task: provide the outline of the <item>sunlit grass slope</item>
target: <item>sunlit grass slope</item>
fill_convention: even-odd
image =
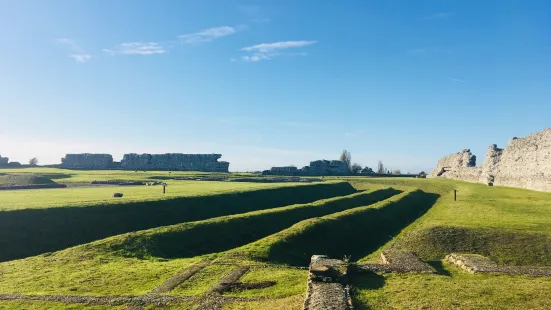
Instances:
[[[440,198],[433,208],[388,245],[406,248],[415,251],[425,259],[440,259],[451,252],[461,252],[483,254],[500,263],[539,265],[551,265],[551,193],[547,193],[504,187],[490,187],[480,184],[443,180],[400,180],[405,185],[409,184],[416,186],[423,182],[426,190],[441,193],[443,184],[453,184],[450,190]],[[394,184],[393,180],[376,180],[376,184]],[[453,200],[453,188],[457,189],[457,201]],[[364,184],[371,186],[374,182],[367,180]]]
[[[323,254],[335,257],[351,256],[352,260],[356,260],[364,256],[385,243],[403,228],[427,211],[439,196],[418,190],[414,190],[397,195],[382,202],[351,209],[318,218],[312,218],[298,223],[287,229],[229,252],[227,257],[240,257],[248,259],[295,265],[308,265],[310,258],[313,254]]]
[[[199,196],[191,194],[187,197],[150,201],[145,201],[84,207],[61,207],[41,209],[28,209],[9,211],[0,211],[0,261],[24,257],[57,250],[123,233],[226,215],[273,208],[299,203],[308,203],[321,199],[350,194],[356,191],[351,185],[345,182],[333,182],[298,185],[273,186],[254,190],[243,190],[235,189],[224,192],[212,192],[218,185],[225,186],[230,183],[210,182],[196,182],[191,184],[200,183],[199,187],[204,187],[204,195]],[[32,196],[34,191],[26,191]]]
[[[314,217],[321,216],[380,201],[399,193],[399,191],[389,188],[376,190],[369,190],[349,195],[321,200],[312,203],[292,205],[290,206],[215,218],[201,221],[184,223],[125,234],[104,240],[97,244],[108,251],[131,257],[159,257],[168,258],[189,257],[228,250],[243,245],[284,229],[300,221]]]

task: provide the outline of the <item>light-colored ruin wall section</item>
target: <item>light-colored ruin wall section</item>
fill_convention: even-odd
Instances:
[[[551,128],[522,138],[515,138],[511,139],[508,146],[504,149],[495,178],[494,185],[501,186],[509,186],[544,191],[551,191]]]
[[[109,169],[113,167],[113,159],[112,155],[106,154],[93,154],[86,153],[82,154],[68,154],[63,158],[61,159],[61,163],[60,168],[69,169],[95,169],[100,170],[105,169]]]
[[[476,158],[468,149],[447,156],[438,161],[436,169],[432,172],[431,177],[441,177],[498,186],[506,186],[551,192],[551,128],[520,138],[512,138],[505,149],[500,149],[494,144],[489,146],[484,163],[480,168],[475,166]]]
[[[219,161],[217,160],[223,156],[220,154],[183,154],[179,153],[157,154],[130,154],[125,154],[121,162],[121,168],[125,170],[164,170],[187,171],[221,172],[228,172],[229,166],[229,162]]]
[[[469,149],[465,149],[461,151],[447,156],[439,160],[437,164],[437,168],[431,173],[431,177],[439,177],[455,179],[471,182],[478,182],[481,174],[481,168],[476,167],[476,156],[471,153]]]

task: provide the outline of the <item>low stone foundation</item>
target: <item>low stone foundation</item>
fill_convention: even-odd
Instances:
[[[463,254],[453,253],[448,255],[447,255],[445,259],[452,264],[470,273],[493,273],[517,275],[523,275],[551,277],[551,267],[529,266],[501,266],[488,258],[477,254]]]

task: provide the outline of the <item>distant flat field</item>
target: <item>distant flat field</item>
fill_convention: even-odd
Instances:
[[[206,172],[176,171],[172,172],[166,171],[134,171],[112,170],[75,170],[52,168],[42,168],[37,168],[5,169],[0,169],[0,174],[6,173],[15,174],[23,174],[27,173],[34,174],[39,174],[49,178],[58,183],[76,183],[107,180],[139,180],[162,179],[167,179],[177,177],[206,176],[242,177],[253,177],[258,175],[247,173],[212,173]]]
[[[0,191],[0,211],[14,210],[19,209],[29,209],[59,207],[69,207],[127,203],[139,201],[147,201],[169,199],[179,197],[202,196],[223,193],[245,191],[264,188],[272,188],[284,186],[293,186],[289,184],[226,182],[194,181],[167,181],[166,195],[162,193],[162,186],[121,186],[86,188],[72,188],[25,190]],[[112,198],[112,193],[119,192],[125,195],[121,198]],[[303,184],[295,184],[300,187]]]

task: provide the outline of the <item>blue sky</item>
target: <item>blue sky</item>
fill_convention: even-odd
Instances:
[[[412,172],[432,169],[439,157],[470,147],[482,163],[488,145],[495,143],[503,148],[512,136],[522,136],[551,126],[551,1],[289,1],[225,1],[58,0],[52,1],[0,0],[0,155],[24,162],[37,155],[42,163],[57,163],[66,152],[112,153],[119,160],[127,152],[221,153],[233,171],[260,170],[276,165],[305,165],[313,159],[336,159],[342,149],[349,149],[355,162],[375,168],[379,158],[389,167]]]

